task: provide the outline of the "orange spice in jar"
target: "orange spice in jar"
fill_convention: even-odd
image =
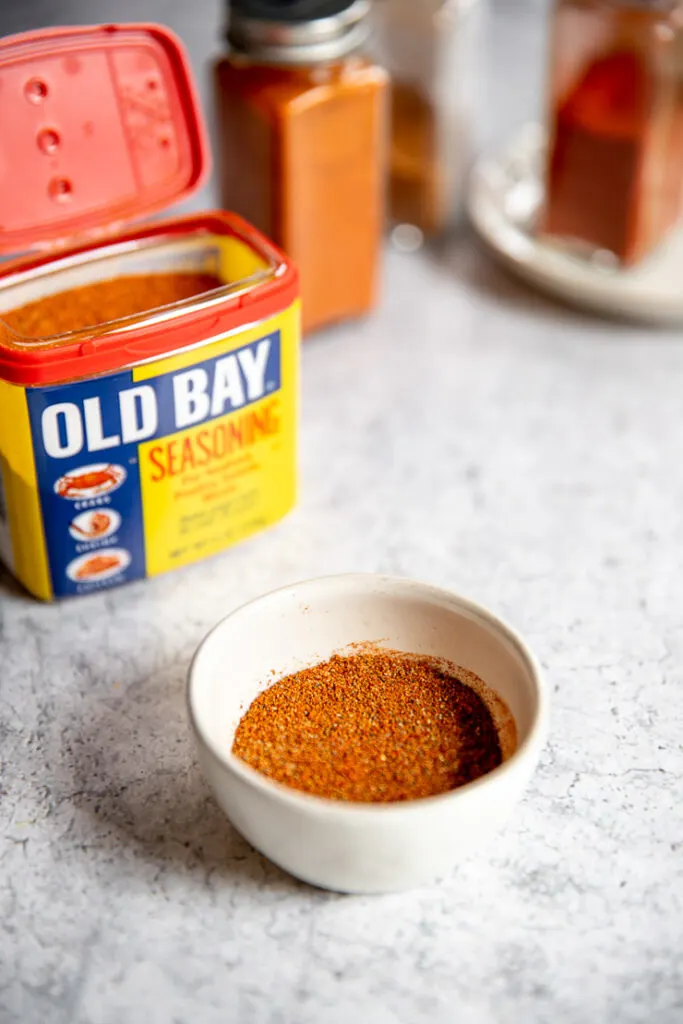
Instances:
[[[367,313],[375,305],[384,214],[384,187],[387,152],[387,74],[358,53],[367,36],[369,0],[233,0],[228,38],[232,52],[219,62],[216,69],[223,205],[243,215],[280,245],[298,265],[301,279],[303,328],[307,331]]]
[[[33,595],[46,601],[90,593],[189,565],[225,549],[284,517],[296,499],[296,438],[300,317],[297,273],[291,262],[251,225],[229,211],[202,211],[182,217],[146,219],[195,192],[210,170],[210,156],[188,58],[179,40],[161,25],[137,24],[48,29],[0,39],[0,256],[16,257],[0,263],[0,560]]]
[[[373,7],[373,51],[391,76],[391,123],[389,211],[393,225],[411,225],[425,236],[435,236],[456,225],[460,219],[469,164],[476,145],[482,56],[484,3],[479,0],[375,0]]]
[[[550,145],[547,172],[547,198],[540,229],[546,234],[581,247],[610,253],[624,266],[633,265],[653,251],[680,218],[683,192],[683,1],[673,0],[556,0],[552,36]]]

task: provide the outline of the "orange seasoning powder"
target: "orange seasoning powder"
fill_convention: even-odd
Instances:
[[[347,656],[334,656],[328,661],[280,680],[256,698],[238,724],[232,752],[267,777],[296,789],[322,797],[357,802],[389,802],[411,800],[448,792],[494,769],[514,751],[517,737],[513,718],[501,699],[472,672],[438,660],[379,649]]]
[[[233,0],[229,35],[234,47],[216,66],[216,80],[223,203],[268,235],[297,263],[301,275],[303,331],[369,313],[376,300],[384,216],[384,197],[388,128],[388,76],[383,69],[356,52],[354,42],[367,12],[363,3],[296,0],[284,5],[277,0]],[[338,52],[337,60],[330,58],[330,47]]]
[[[89,328],[111,321],[135,315],[190,298],[223,286],[223,282],[215,275],[203,273],[165,273],[122,277],[98,282],[67,291],[50,295],[8,312],[0,313],[0,319],[16,333],[28,338],[46,337]]]
[[[295,260],[301,273],[303,326],[306,331],[369,312],[376,300],[383,221],[384,127],[386,74],[368,62],[357,58],[352,65],[331,65],[322,70],[263,68],[225,59],[217,69],[222,148],[222,196],[224,205],[240,213],[267,234]]]
[[[654,250],[680,218],[683,189],[683,91],[681,87],[680,56],[683,39],[683,3],[679,0],[664,0],[660,3],[637,3],[629,0],[556,0],[553,40],[551,137],[547,173],[547,197],[541,230],[552,236],[610,252],[625,266],[633,265]]]

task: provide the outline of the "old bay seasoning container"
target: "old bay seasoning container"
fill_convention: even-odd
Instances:
[[[298,280],[294,267],[261,234],[237,216],[219,211],[132,224],[195,191],[207,172],[209,157],[187,60],[177,38],[157,25],[121,25],[44,31],[11,37],[0,43],[0,252],[25,254],[0,265],[0,557],[32,594],[47,600],[157,574],[213,554],[280,519],[295,502],[295,451],[299,334]],[[104,321],[92,326],[95,307]]]

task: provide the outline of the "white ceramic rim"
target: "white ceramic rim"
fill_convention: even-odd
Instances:
[[[539,123],[527,123],[499,147],[480,155],[472,168],[467,193],[467,210],[471,224],[490,252],[517,276],[538,290],[572,306],[614,320],[665,327],[680,325],[683,321],[683,294],[676,280],[681,263],[680,227],[672,231],[656,252],[634,268],[614,271],[594,266],[546,240],[531,233],[509,216],[505,209],[503,188],[495,182],[511,163],[521,164],[527,180],[542,187],[534,164],[547,147],[547,133]],[[667,268],[667,274],[662,277],[661,268]],[[675,252],[670,248],[676,239]]]
[[[413,579],[368,573],[349,573],[306,579],[268,592],[237,607],[214,626],[201,643],[190,664],[187,689],[187,706],[191,725],[198,739],[228,772],[265,794],[279,799],[304,812],[319,815],[366,816],[370,814],[408,815],[423,807],[465,799],[483,787],[491,785],[516,766],[521,759],[535,758],[545,743],[549,713],[547,690],[539,663],[519,634],[505,621],[474,601],[455,592]],[[202,727],[195,705],[195,691],[199,684],[201,655],[212,637],[229,621],[255,605],[275,598],[285,593],[315,585],[357,581],[368,582],[372,580],[398,586],[403,585],[418,589],[428,596],[459,606],[491,627],[510,643],[524,663],[534,686],[537,708],[528,735],[509,758],[490,772],[449,792],[414,800],[377,803],[336,800],[299,791],[268,778],[237,757],[214,744]]]

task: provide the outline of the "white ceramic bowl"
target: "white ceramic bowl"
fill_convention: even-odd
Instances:
[[[262,597],[233,612],[213,630],[199,648],[190,670],[188,701],[202,768],[216,799],[234,825],[253,846],[291,874],[314,885],[342,892],[375,893],[411,888],[447,874],[457,862],[479,848],[508,818],[536,766],[547,730],[547,702],[539,667],[521,639],[508,627],[484,609],[455,594],[415,582],[372,575],[347,575],[302,582]],[[328,659],[336,651],[365,640],[393,649],[445,658],[474,672],[502,697],[517,722],[518,750],[494,771],[450,793],[414,801],[388,804],[365,804],[328,800],[304,794],[267,779],[230,753],[237,724],[254,698],[277,678]]]

